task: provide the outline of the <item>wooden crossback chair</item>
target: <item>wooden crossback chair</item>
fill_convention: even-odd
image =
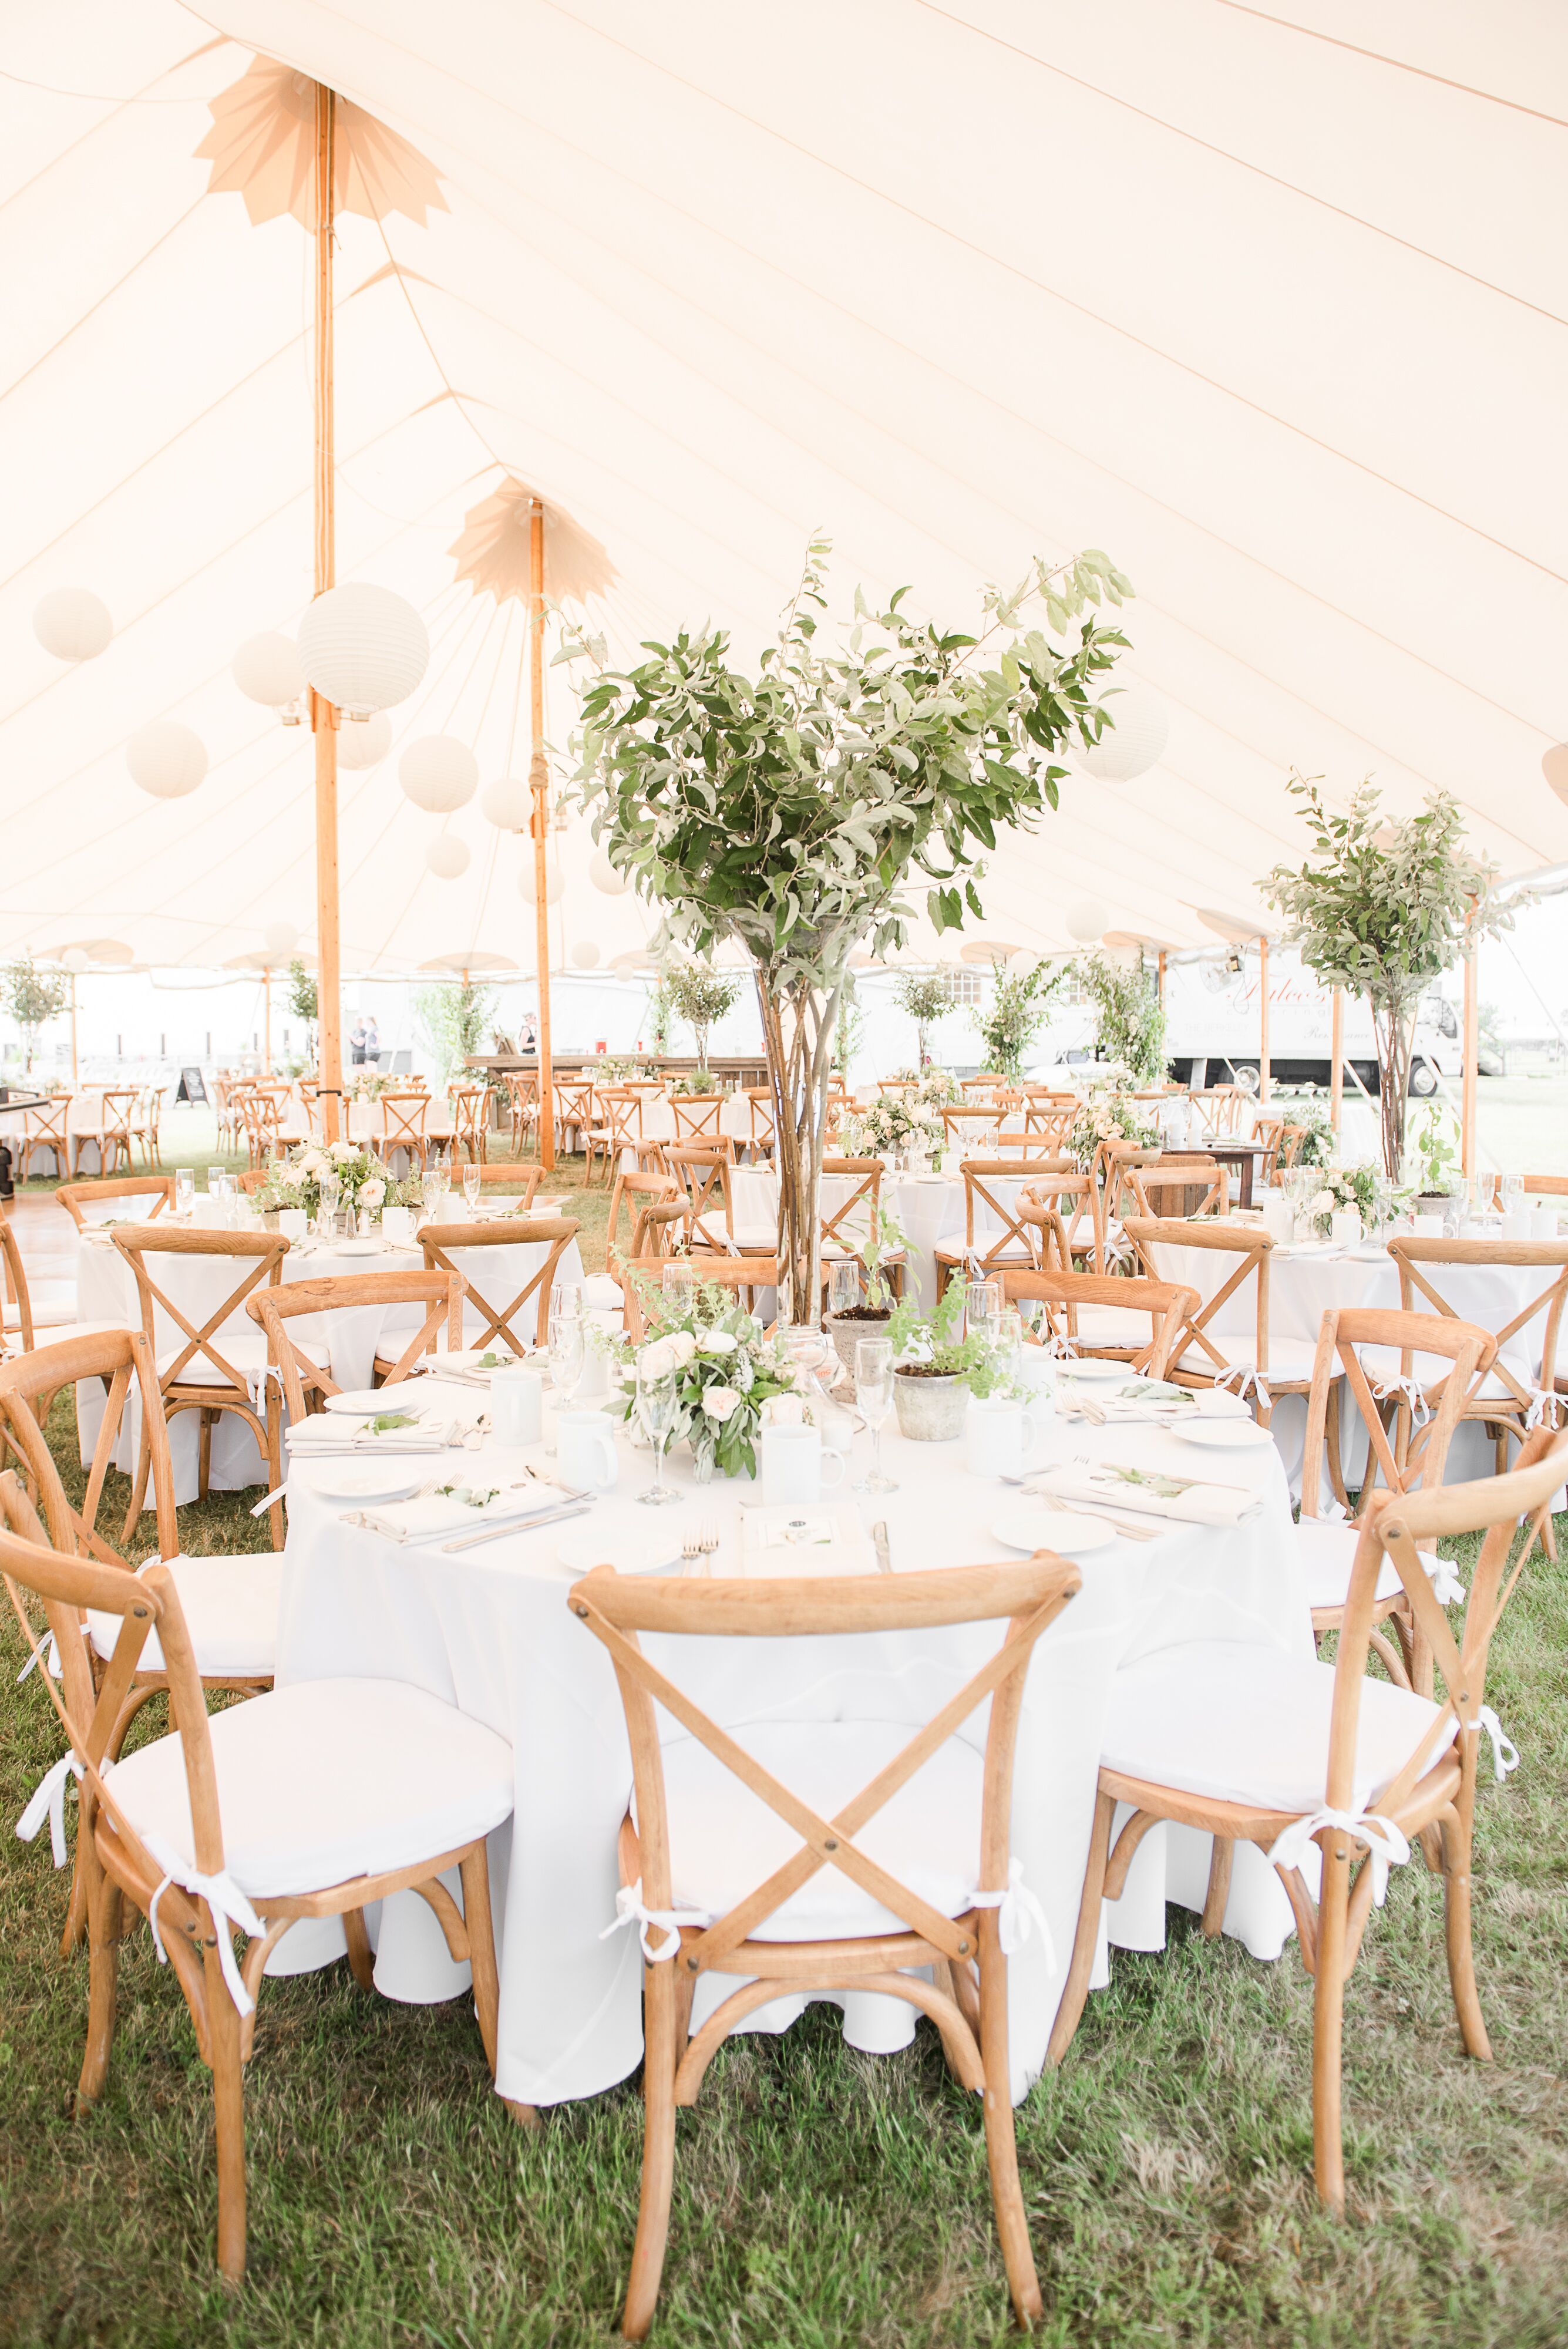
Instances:
[[[1044,1309],[1042,1329],[1027,1334],[1037,1344],[1055,1343],[1064,1353],[1080,1350],[1081,1317],[1087,1311],[1108,1307],[1128,1318],[1147,1314],[1149,1339],[1141,1348],[1131,1339],[1122,1349],[1132,1371],[1163,1381],[1187,1318],[1198,1300],[1191,1288],[1144,1278],[1068,1271],[1006,1268],[999,1274],[1004,1304],[1040,1303]]]
[[[205,1500],[209,1489],[212,1429],[221,1416],[231,1413],[248,1423],[264,1453],[267,1443],[266,1425],[252,1396],[260,1365],[247,1331],[224,1333],[223,1324],[239,1312],[260,1284],[276,1285],[290,1242],[280,1234],[165,1228],[151,1225],[114,1231],[112,1240],[135,1277],[142,1327],[159,1364],[158,1381],[166,1420],[192,1410],[200,1413],[199,1496]],[[161,1286],[147,1259],[230,1259],[245,1269],[213,1310],[198,1319]],[[149,1431],[144,1420],[141,1444],[123,1538],[130,1539],[142,1507],[150,1466]]]
[[[422,1172],[429,1144],[426,1131],[431,1107],[428,1092],[411,1088],[397,1092],[384,1092],[378,1097],[383,1115],[383,1132],[379,1153],[389,1166],[397,1150],[407,1152],[410,1168],[417,1165]]]
[[[1002,1112],[994,1102],[970,1098],[961,1104],[944,1104],[940,1112],[944,1130],[945,1147],[973,1150],[984,1144],[995,1145]]]
[[[1378,1498],[1360,1533],[1335,1661],[1314,1664],[1263,1645],[1173,1647],[1115,1676],[1077,1937],[1046,2060],[1059,2063],[1080,2020],[1097,1942],[1102,1899],[1120,1897],[1133,1854],[1152,1826],[1171,1819],[1216,1837],[1203,1930],[1220,1932],[1235,1842],[1253,1842],[1269,1855],[1293,1904],[1303,1961],[1314,1982],[1313,2087],[1315,2182],[1322,2201],[1342,2212],[1345,2202],[1341,2110],[1343,1999],[1387,1862],[1404,1860],[1412,1839],[1438,1845],[1444,1880],[1447,1959],[1464,2051],[1485,2062],[1491,2053],[1477,1992],[1470,1929],[1472,1847],[1480,1738],[1497,1718],[1483,1706],[1489,1647],[1563,1474],[1566,1435],[1539,1429],[1528,1439],[1512,1475]],[[1429,1645],[1445,1688],[1437,1702],[1367,1677],[1366,1664],[1377,1585],[1386,1557],[1392,1561],[1418,1631]],[[1418,1544],[1484,1530],[1459,1640],[1437,1596]],[[1229,1750],[1237,1792],[1228,1801],[1190,1788],[1193,1723],[1210,1754]],[[1301,1865],[1313,1844],[1322,1852],[1322,1887],[1314,1906]],[[1111,1842],[1117,1804],[1132,1812]],[[1495,1729],[1494,1757],[1506,1754],[1501,1725]],[[1514,1548],[1519,1521],[1528,1521],[1523,1546]]]
[[[489,1089],[483,1085],[453,1085],[449,1094],[452,1121],[454,1158],[464,1156],[482,1165],[488,1156],[488,1122]]]
[[[725,1168],[733,1164],[733,1143],[726,1136],[701,1142],[684,1141],[662,1144],[663,1164],[686,1195],[689,1236],[691,1250],[725,1254],[729,1250],[728,1226],[723,1206],[726,1193]]]
[[[866,1249],[875,1242],[881,1184],[885,1170],[881,1158],[825,1156],[821,1164],[825,1181],[819,1222],[819,1259],[824,1268],[836,1260],[851,1260],[867,1269]],[[885,1264],[885,1275],[895,1296],[903,1296],[904,1261],[901,1250]],[[842,1189],[836,1204],[832,1204],[826,1193],[830,1180]]]
[[[53,1194],[56,1202],[66,1209],[78,1231],[92,1227],[86,1208],[125,1199],[147,1199],[155,1202],[146,1210],[149,1221],[173,1206],[174,1175],[128,1175],[115,1180],[62,1184]]]
[[[241,1098],[245,1124],[247,1144],[253,1167],[260,1167],[283,1154],[282,1124],[287,1097],[272,1088],[259,1083],[250,1087]]]
[[[68,1132],[68,1117],[72,1095],[64,1092],[55,1093],[23,1112],[23,1132],[18,1153],[17,1176],[25,1180],[32,1174],[36,1155],[43,1150],[53,1155],[57,1175],[68,1179],[73,1171],[72,1145]]]
[[[520,1154],[528,1131],[537,1125],[539,1112],[539,1080],[535,1071],[509,1072],[504,1079],[511,1134],[511,1147],[514,1156]]]
[[[578,1148],[594,1123],[594,1083],[590,1078],[573,1078],[556,1075],[553,1079],[553,1107],[557,1148],[565,1152],[568,1133],[576,1133]]]
[[[877,1090],[879,1096],[896,1098],[900,1098],[917,1091],[917,1080],[910,1078],[891,1078],[877,1080]]]
[[[1194,1090],[1189,1096],[1192,1105],[1212,1133],[1220,1134],[1235,1134],[1239,1133],[1243,1110],[1251,1098],[1232,1083]]]
[[[306,1681],[208,1717],[178,1588],[167,1566],[154,1561],[140,1576],[1,1533],[0,1574],[30,1649],[43,1645],[23,1595],[41,1602],[62,1658],[63,1692],[37,1674],[69,1744],[40,1794],[79,1779],[78,1847],[89,1917],[90,1977],[87,2040],[76,2105],[82,2113],[104,2092],[111,2054],[124,1902],[145,1914],[185,1996],[201,2058],[213,2071],[218,2189],[217,2265],[231,2281],[244,2277],[246,2250],[244,2065],[253,2053],[254,2015],[266,1961],[296,1920],[340,1916],[356,1980],[372,1984],[364,1907],[404,1889],[418,1890],[435,1911],[453,1957],[472,1961],[475,2005],[488,2064],[494,2074],[498,1995],[484,1838],[512,1813],[512,1751],[502,1738],[427,1692],[393,1681]],[[179,1729],[115,1762],[109,1752],[115,1723],[151,1635],[160,1640]],[[120,1619],[111,1659],[96,1692],[75,1626],[86,1609]],[[462,1912],[437,1878],[453,1867],[462,1871]],[[234,1932],[251,1937],[237,1961]]]
[[[99,1143],[100,1174],[109,1173],[111,1163],[117,1168],[122,1158],[128,1174],[132,1170],[132,1123],[140,1098],[137,1087],[106,1088],[101,1096],[102,1107]]]
[[[1051,1161],[1049,1173],[1036,1177],[1019,1194],[1018,1220],[1039,1237],[1033,1240],[1036,1262],[1043,1268],[1071,1271],[1096,1262],[1098,1243],[1097,1195],[1090,1174],[1077,1171],[1070,1160]]]
[[[615,1250],[618,1241],[620,1209],[625,1204],[631,1217],[632,1232],[631,1253],[638,1253],[636,1235],[642,1211],[647,1205],[675,1202],[684,1209],[685,1194],[673,1177],[662,1170],[619,1172],[612,1190],[605,1236],[607,1253]]]
[[[1064,1149],[1076,1113],[1075,1107],[1052,1101],[1033,1099],[1021,1094],[1015,1114],[1022,1117],[1023,1133],[1032,1141],[1040,1143],[1054,1152]]]
[[[1284,1118],[1259,1116],[1254,1122],[1251,1138],[1265,1145],[1256,1163],[1254,1172],[1254,1186],[1272,1185],[1277,1178],[1285,1130]]]
[[[468,1288],[460,1345],[471,1348],[508,1348],[520,1358],[532,1348],[549,1345],[552,1288],[561,1257],[582,1228],[575,1218],[542,1216],[445,1225],[426,1224],[420,1234],[427,1271],[462,1275]],[[471,1260],[476,1251],[520,1248],[543,1249],[544,1255],[507,1304],[496,1305],[476,1287]],[[521,1317],[533,1301],[533,1330],[525,1336]]]
[[[1122,1195],[1116,1211],[1121,1215],[1133,1214],[1144,1218],[1183,1219],[1224,1212],[1228,1194],[1225,1171],[1211,1158],[1163,1154],[1154,1164],[1131,1166],[1123,1178]]]
[[[17,1355],[27,1356],[42,1346],[53,1353],[65,1340],[93,1336],[122,1325],[103,1323],[43,1323],[35,1319],[29,1287],[19,1247],[4,1204],[0,1202],[0,1360]],[[36,1404],[41,1424],[47,1424],[58,1388],[47,1385],[37,1391]],[[0,1429],[0,1465],[4,1464],[5,1447],[4,1431]]]
[[[297,1424],[340,1391],[315,1332],[301,1336],[288,1325],[321,1313],[368,1309],[381,1313],[406,1303],[426,1307],[423,1321],[410,1332],[400,1355],[376,1358],[375,1375],[387,1387],[400,1383],[444,1340],[455,1351],[462,1343],[462,1301],[467,1285],[460,1274],[410,1271],[323,1278],[265,1288],[248,1299],[246,1309],[265,1339],[268,1362],[266,1441],[272,1489],[283,1484],[283,1422]],[[275,1545],[282,1547],[282,1492],[270,1509]]]
[[[634,1151],[642,1138],[643,1089],[630,1086],[598,1087],[596,1097],[600,1121],[587,1130],[586,1181],[592,1182],[596,1156],[602,1157],[607,1181],[611,1179],[612,1168],[618,1173],[624,1153]]]
[[[645,2128],[641,2198],[622,2333],[640,2340],[653,2319],[668,2234],[677,2106],[694,2103],[712,2054],[747,2015],[780,1993],[866,1988],[901,1998],[933,2019],[955,2076],[981,2098],[997,2224],[1013,2305],[1023,2323],[1043,2313],[1017,2170],[1008,2056],[1003,1901],[1012,1899],[1009,1849],[1014,1749],[1025,1677],[1035,1642],[1081,1587],[1077,1568],[1045,1551],[1026,1562],[898,1576],[741,1581],[623,1577],[601,1566],[574,1586],[566,1604],[607,1651],[618,1677],[632,1753],[635,1799],[620,1831],[618,1919],[637,1927],[644,1951]],[[645,1654],[638,1634],[774,1639],[929,1630],[984,1621],[1007,1624],[993,1655],[923,1725],[801,1723],[743,1729],[741,1735],[815,1793],[809,1801],[699,1706]],[[766,1812],[742,1850],[714,1850],[737,1781]],[[795,1923],[787,1905],[826,1868],[836,1873],[839,1913]],[[696,1982],[706,1971],[747,1976],[693,2035],[689,2026]],[[989,1697],[984,1760],[953,1735]],[[939,1771],[949,1796],[942,1830],[920,1817]],[[690,1734],[677,1748],[661,1748],[658,1706]],[[751,1891],[731,1897],[761,1864],[767,1872]],[[916,1884],[877,1861],[877,1849],[893,1856]],[[906,1795],[909,1782],[928,1764],[932,1775]],[[838,1926],[826,1938],[808,1930],[812,1920]],[[1009,1912],[1006,1944],[1020,1930]]]
[[[752,1158],[755,1160],[771,1154],[774,1146],[775,1128],[771,1087],[746,1087],[745,1098],[749,1105],[750,1130],[747,1145]]]
[[[1174,1381],[1190,1386],[1228,1385],[1250,1399],[1261,1424],[1269,1424],[1274,1403],[1283,1395],[1305,1395],[1311,1388],[1312,1361],[1300,1347],[1270,1349],[1270,1270],[1273,1240],[1263,1228],[1219,1221],[1189,1223],[1164,1218],[1127,1217],[1122,1226],[1146,1268],[1157,1278],[1166,1277],[1158,1252],[1167,1247],[1197,1249],[1235,1257],[1235,1267],[1190,1318],[1169,1373]],[[1251,1344],[1228,1338],[1217,1327],[1222,1308],[1250,1282],[1253,1282],[1253,1337]]]
[[[950,1279],[960,1271],[980,1279],[994,1278],[1006,1267],[1034,1267],[1039,1260],[1036,1230],[1024,1213],[1030,1203],[1024,1195],[1040,1173],[1039,1163],[1021,1156],[965,1159],[961,1168],[964,1189],[965,1229],[963,1248],[939,1247],[934,1251],[937,1298],[940,1299]]]
[[[1308,1403],[1298,1540],[1315,1635],[1341,1630],[1359,1530],[1380,1497],[1442,1485],[1450,1441],[1466,1401],[1496,1357],[1496,1341],[1480,1328],[1436,1317],[1376,1309],[1330,1309],[1323,1316]],[[1397,1684],[1430,1695],[1429,1651],[1417,1652],[1417,1630],[1391,1566],[1376,1588],[1370,1638]],[[1392,1407],[1363,1350],[1413,1360],[1419,1351],[1447,1365],[1423,1390],[1407,1381],[1403,1401],[1419,1392],[1422,1444],[1397,1458],[1386,1431]],[[1342,1466],[1342,1379],[1345,1395],[1366,1428],[1370,1452],[1353,1516]],[[1324,1460],[1343,1520],[1332,1523],[1320,1514]],[[1378,1626],[1391,1618],[1399,1643],[1397,1650]]]
[[[675,1124],[678,1143],[717,1143],[721,1140],[721,1122],[723,1096],[716,1092],[708,1095],[672,1094],[669,1097]]]
[[[776,1259],[746,1255],[724,1257],[700,1256],[692,1258],[702,1283],[733,1290],[738,1302],[743,1293],[748,1311],[760,1312],[760,1299],[766,1291],[778,1291],[784,1277]],[[624,1332],[635,1344],[647,1333],[647,1320],[634,1278],[628,1277],[623,1281]],[[666,1253],[629,1256],[622,1265],[624,1276],[639,1275],[657,1283],[678,1252],[670,1248]],[[668,1215],[668,1208],[655,1204],[645,1210],[650,1231],[658,1221]],[[670,1237],[670,1226],[665,1226],[664,1238]]]
[[[1441,1273],[1499,1268],[1539,1275],[1540,1285],[1526,1304],[1491,1331],[1499,1349],[1484,1387],[1467,1401],[1462,1416],[1484,1423],[1494,1436],[1498,1470],[1505,1465],[1509,1438],[1520,1441],[1541,1418],[1554,1424],[1559,1415],[1557,1351],[1568,1285],[1568,1239],[1521,1241],[1430,1238],[1399,1233],[1388,1242],[1388,1251],[1399,1271],[1402,1309],[1407,1312],[1421,1310],[1417,1299],[1437,1314],[1461,1320],[1472,1318],[1458,1313],[1439,1285]],[[1532,1352],[1530,1329],[1542,1320],[1542,1361],[1523,1375],[1524,1359],[1509,1342],[1518,1338]],[[1556,1556],[1548,1519],[1548,1555]]]

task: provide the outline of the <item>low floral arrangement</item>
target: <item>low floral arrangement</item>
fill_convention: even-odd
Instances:
[[[910,1148],[934,1154],[943,1149],[943,1131],[940,1118],[900,1095],[882,1094],[866,1109],[844,1117],[839,1126],[839,1143],[846,1155],[884,1157]]]
[[[1318,1236],[1325,1238],[1331,1236],[1333,1214],[1355,1208],[1366,1227],[1376,1220],[1388,1195],[1379,1168],[1368,1161],[1348,1170],[1335,1166],[1324,1168],[1320,1187],[1308,1197],[1305,1209]]]
[[[337,1176],[339,1207],[375,1210],[386,1205],[391,1186],[385,1165],[369,1152],[348,1141],[306,1147],[293,1161],[270,1163],[255,1203],[262,1211],[303,1206],[311,1216],[319,1213],[322,1178],[332,1173]]]
[[[357,1102],[367,1103],[376,1101],[387,1091],[407,1088],[407,1079],[386,1074],[361,1071],[351,1077],[347,1091],[348,1098]]]
[[[1332,1164],[1337,1142],[1329,1115],[1315,1102],[1316,1088],[1309,1081],[1300,1087],[1301,1101],[1283,1104],[1287,1125],[1300,1130],[1288,1163],[1293,1166],[1326,1168]]]
[[[1066,1149],[1083,1167],[1088,1166],[1101,1144],[1119,1141],[1141,1149],[1158,1148],[1162,1141],[1159,1122],[1145,1114],[1143,1107],[1131,1097],[1129,1071],[1120,1063],[1109,1063],[1096,1069],[1066,1137]]]
[[[694,1071],[679,1074],[670,1080],[666,1090],[671,1096],[710,1096],[720,1091],[719,1081],[709,1070],[700,1068]]]
[[[623,1394],[605,1406],[630,1420],[636,1409],[636,1375],[668,1377],[676,1388],[679,1410],[670,1444],[684,1439],[690,1444],[699,1481],[710,1481],[716,1466],[728,1475],[756,1474],[755,1447],[764,1408],[777,1402],[798,1404],[803,1416],[808,1375],[796,1368],[780,1340],[764,1338],[762,1323],[724,1289],[705,1284],[678,1303],[639,1281],[649,1333],[638,1349],[618,1335],[603,1341],[620,1369]]]

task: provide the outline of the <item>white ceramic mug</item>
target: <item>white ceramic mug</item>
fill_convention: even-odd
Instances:
[[[539,1371],[524,1365],[497,1369],[492,1375],[491,1389],[493,1430],[498,1446],[518,1448],[540,1442],[543,1432],[543,1377]]]
[[[569,1411],[558,1413],[556,1421],[558,1468],[562,1479],[574,1489],[609,1491],[618,1479],[618,1461],[613,1423],[603,1411]]]
[[[292,1241],[304,1239],[307,1235],[308,1216],[304,1208],[286,1208],[278,1212],[278,1229]]]
[[[825,1454],[820,1430],[809,1424],[770,1424],[763,1427],[760,1436],[761,1475],[763,1502],[770,1506],[794,1506],[818,1502],[826,1482],[830,1490],[841,1483],[847,1464],[842,1454],[834,1451]]]
[[[390,1244],[396,1246],[409,1246],[413,1236],[413,1222],[412,1212],[408,1206],[392,1204],[383,1207],[381,1221],[382,1237]]]
[[[1038,1424],[1034,1413],[1012,1398],[995,1396],[982,1399],[971,1397],[966,1421],[968,1464],[971,1473],[984,1476],[1021,1475],[1038,1439]]]

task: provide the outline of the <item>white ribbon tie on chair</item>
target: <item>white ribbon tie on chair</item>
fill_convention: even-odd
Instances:
[[[1244,1402],[1250,1388],[1264,1411],[1272,1410],[1272,1402],[1266,1383],[1256,1369],[1250,1365],[1233,1364],[1217,1375],[1214,1381],[1216,1389],[1233,1389]]]
[[[651,1910],[644,1904],[640,1877],[632,1886],[620,1888],[616,1894],[616,1917],[597,1936],[603,1941],[629,1923],[637,1923],[642,1953],[649,1963],[663,1963],[673,1958],[680,1945],[680,1926],[686,1925],[706,1927],[713,1921],[707,1912],[687,1909]],[[649,1937],[651,1928],[659,1928],[666,1937],[659,1948],[652,1947]]]
[[[1432,1418],[1431,1408],[1420,1382],[1412,1375],[1394,1375],[1381,1382],[1373,1382],[1372,1391],[1376,1400],[1391,1401],[1398,1398],[1407,1402],[1411,1410],[1413,1422],[1419,1425]]]
[[[1391,1865],[1402,1865],[1409,1859],[1411,1847],[1403,1833],[1389,1820],[1373,1812],[1357,1815],[1326,1806],[1315,1813],[1293,1821],[1279,1836],[1266,1856],[1271,1866],[1298,1869],[1310,1845],[1324,1829],[1340,1830],[1366,1846],[1372,1860],[1374,1898],[1381,1905]]]
[[[1519,1751],[1501,1726],[1498,1714],[1491,1706],[1482,1705],[1475,1721],[1465,1725],[1477,1733],[1484,1733],[1490,1740],[1495,1777],[1500,1783],[1519,1765],[1521,1758]]]
[[[977,1890],[971,1895],[970,1905],[978,1909],[995,1909],[998,1912],[998,1936],[1002,1953],[1010,1958],[1023,1947],[1037,1924],[1048,1971],[1057,1971],[1056,1952],[1049,1924],[1041,1903],[1024,1879],[1023,1861],[1015,1856],[1010,1859],[1008,1886],[1003,1890]]]
[[[68,1856],[65,1835],[64,1812],[66,1794],[73,1775],[78,1783],[85,1775],[85,1765],[69,1751],[46,1772],[16,1822],[16,1833],[18,1838],[31,1843],[37,1836],[47,1816],[49,1822],[53,1859],[57,1869],[65,1866]],[[107,1775],[111,1765],[106,1761],[100,1767],[100,1775]]]
[[[161,1964],[168,1961],[157,1915],[162,1894],[172,1885],[208,1902],[214,1925],[220,1965],[237,2012],[243,2019],[252,2013],[254,2003],[244,1985],[234,1955],[230,1928],[233,1924],[253,1938],[264,1934],[265,1928],[246,1897],[226,1870],[208,1876],[187,1865],[182,1857],[161,1838],[150,1834],[143,1837],[146,1847],[164,1873],[153,1895],[148,1914],[155,1952]]]
[[[1466,1589],[1451,1562],[1434,1554],[1422,1552],[1418,1554],[1433,1587],[1434,1595],[1440,1605],[1445,1607],[1465,1599]],[[1320,1513],[1321,1521],[1355,1526],[1342,1504],[1334,1499],[1328,1502]]]
[[[1543,1425],[1555,1430],[1562,1423],[1563,1416],[1563,1398],[1552,1391],[1536,1388],[1533,1392],[1525,1423],[1527,1433]]]

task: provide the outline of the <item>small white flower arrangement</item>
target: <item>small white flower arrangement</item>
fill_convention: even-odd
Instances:
[[[1102,1144],[1118,1141],[1144,1149],[1159,1147],[1161,1133],[1158,1121],[1144,1114],[1141,1106],[1131,1097],[1132,1075],[1123,1063],[1112,1062],[1096,1066],[1066,1139],[1066,1148],[1083,1168],[1089,1165]]]
[[[888,1156],[910,1148],[929,1154],[940,1151],[944,1143],[941,1120],[928,1105],[896,1095],[882,1095],[864,1110],[844,1118],[840,1127],[840,1141],[846,1154],[857,1156]]]
[[[332,1144],[308,1144],[291,1161],[272,1161],[255,1203],[262,1211],[301,1206],[313,1216],[319,1212],[322,1178],[335,1174],[339,1185],[338,1205],[345,1208],[374,1210],[387,1204],[389,1182],[386,1166],[369,1152],[350,1142],[340,1141]]]
[[[646,1284],[639,1284],[649,1332],[638,1349],[619,1336],[604,1341],[620,1371],[621,1393],[606,1406],[632,1417],[638,1375],[670,1380],[677,1390],[679,1411],[670,1443],[685,1438],[691,1446],[699,1481],[709,1481],[716,1466],[730,1475],[756,1473],[755,1443],[761,1425],[794,1405],[805,1418],[804,1381],[781,1340],[765,1338],[759,1319],[741,1308],[729,1291],[705,1284],[677,1304]]]

